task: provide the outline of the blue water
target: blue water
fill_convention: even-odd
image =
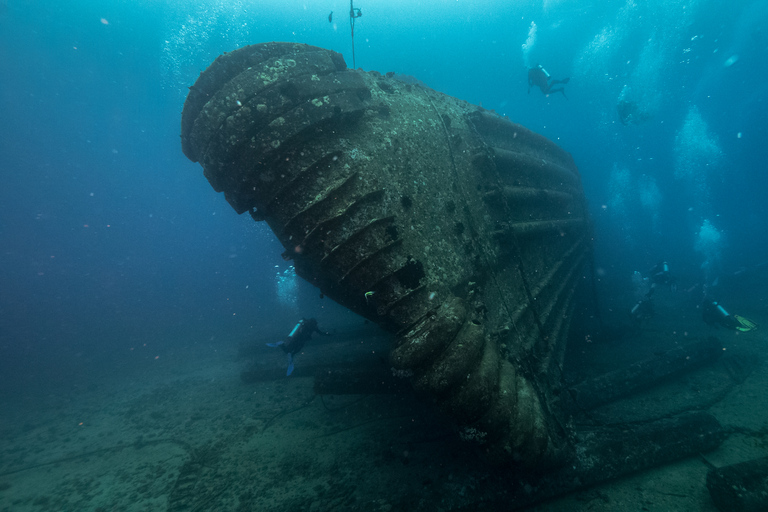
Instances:
[[[347,2],[340,0],[305,1],[119,0],[111,1],[0,0],[0,371],[15,382],[106,368],[149,345],[138,357],[149,358],[196,343],[230,344],[265,329],[284,334],[300,315],[317,315],[334,308],[309,286],[296,281],[268,227],[236,214],[179,149],[180,114],[188,88],[217,55],[244,45],[275,40],[302,42],[339,51],[353,65]],[[712,1],[586,2],[575,0],[534,2],[429,0],[420,2],[359,0],[356,4],[363,12],[355,27],[356,65],[364,69],[413,75],[435,89],[494,110],[554,140],[572,154],[579,167],[595,224],[597,263],[606,280],[629,286],[632,269],[644,270],[662,258],[692,281],[706,282],[768,260],[767,162],[768,1]],[[570,77],[566,97],[527,90],[527,68],[539,62],[556,78]],[[616,109],[620,98],[628,99],[648,118],[641,123],[622,125]]]

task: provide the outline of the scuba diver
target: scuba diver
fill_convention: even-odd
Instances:
[[[637,271],[633,271],[632,280],[634,290],[634,294],[637,302],[628,312],[634,331],[639,331],[642,325],[654,315],[654,309],[651,300],[653,289],[650,280]]]
[[[280,347],[284,352],[288,354],[288,366],[286,376],[290,376],[294,369],[294,355],[302,350],[306,342],[310,340],[313,333],[316,332],[323,336],[329,336],[331,333],[320,330],[316,319],[312,318],[308,319],[302,318],[285,339],[274,343],[267,343],[267,346],[274,347]]]
[[[655,311],[651,300],[650,291],[649,294],[640,299],[629,312],[630,319],[635,330],[639,331],[642,324],[654,317]]]
[[[748,332],[757,329],[757,324],[750,320],[735,314],[733,315],[729,314],[721,304],[706,297],[701,306],[702,310],[702,319],[709,325],[715,327],[722,326],[726,328],[742,332]]]
[[[563,87],[553,89],[552,86],[559,84],[567,84],[571,78],[566,78],[559,80],[553,80],[550,82],[551,75],[538,63],[536,67],[530,68],[528,72],[528,93],[530,93],[531,87],[535,86],[539,87],[543,94],[548,95],[552,93],[561,92],[567,100]]]
[[[633,280],[635,287],[637,296],[641,295],[638,300],[629,313],[630,318],[636,329],[640,328],[642,324],[654,316],[655,312],[651,299],[656,289],[661,285],[668,285],[672,291],[676,291],[676,279],[671,273],[667,261],[660,261],[648,271],[649,278],[643,278],[639,272],[635,271],[633,275]]]
[[[651,115],[647,112],[641,110],[637,103],[627,100],[619,100],[617,103],[617,112],[621,123],[625,126],[632,124],[640,124],[650,119]]]
[[[649,278],[651,282],[651,292],[659,285],[668,285],[672,291],[676,291],[677,287],[677,281],[675,277],[671,275],[667,261],[660,261],[649,270]]]
[[[619,96],[616,107],[620,122],[625,126],[632,124],[640,124],[648,120],[652,117],[647,105],[643,106],[637,101],[635,93],[630,86],[625,84]]]

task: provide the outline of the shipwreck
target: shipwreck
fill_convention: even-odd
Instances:
[[[390,365],[409,378],[415,391],[445,412],[463,432],[482,437],[481,453],[488,461],[544,473],[578,458],[567,422],[575,407],[575,394],[563,388],[561,373],[577,288],[584,279],[591,257],[591,231],[580,175],[570,154],[548,139],[490,111],[389,74],[348,69],[340,53],[297,43],[264,43],[245,47],[218,57],[190,89],[182,115],[182,150],[190,160],[200,163],[210,184],[239,212],[268,223],[286,250],[283,257],[293,259],[297,274],[319,288],[323,294],[395,334]],[[643,439],[653,438],[660,458],[709,449],[722,439],[716,420],[696,413],[676,423],[668,421]],[[583,455],[552,487],[566,488],[556,483],[595,473],[600,463]],[[664,449],[664,439],[677,439],[687,439],[687,433],[699,440],[678,451]],[[612,451],[623,462],[629,453]],[[645,462],[625,465],[633,470],[644,466]],[[622,473],[620,461],[611,476]]]

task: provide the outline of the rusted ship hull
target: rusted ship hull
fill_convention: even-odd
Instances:
[[[579,173],[569,154],[547,139],[479,107],[423,87],[377,73],[347,69],[341,54],[315,47],[290,43],[267,43],[246,47],[219,57],[191,87],[182,115],[182,148],[187,157],[201,163],[206,177],[237,211],[268,223],[295,263],[297,273],[335,301],[398,334],[390,357],[394,367],[410,375],[414,388],[455,419],[464,436],[475,439],[490,461],[509,462],[533,469],[545,469],[561,462],[570,452],[559,418],[559,378],[576,290],[591,249],[588,221]]]

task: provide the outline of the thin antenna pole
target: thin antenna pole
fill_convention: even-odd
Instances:
[[[352,43],[353,65],[353,69],[356,69],[355,56],[354,35],[355,13],[353,5],[353,0],[350,0],[350,13],[351,35]]]
[[[350,0],[350,15],[351,33],[352,43],[353,65],[353,69],[356,69],[355,53],[354,40],[354,31],[355,19],[361,17],[362,13],[360,9],[355,9],[353,5],[353,0]]]

